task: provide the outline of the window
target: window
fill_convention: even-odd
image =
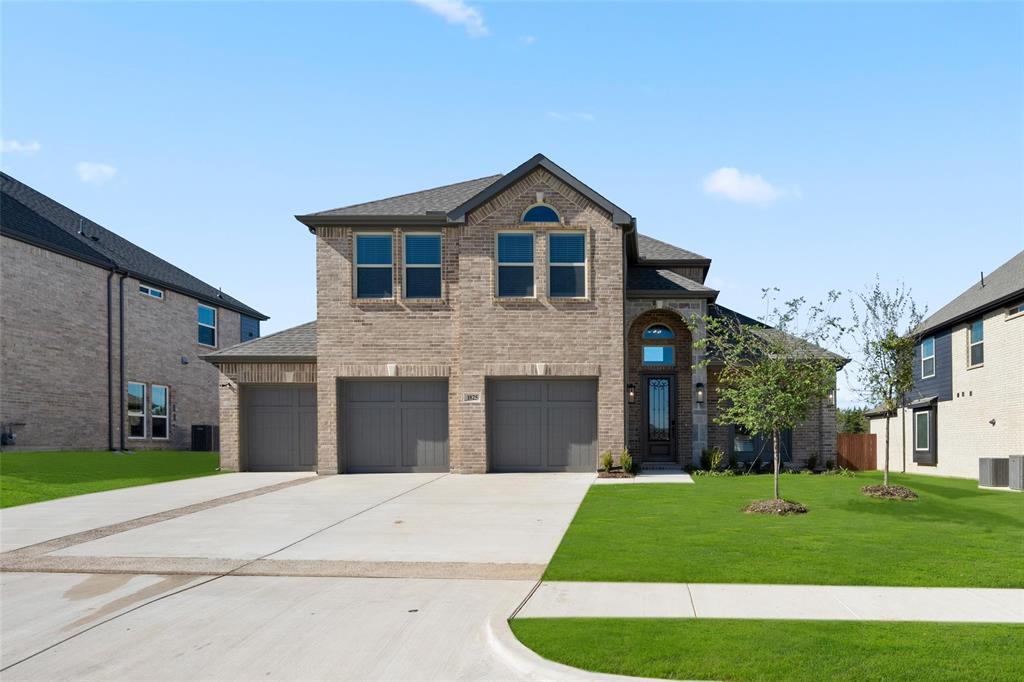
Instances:
[[[216,347],[217,331],[217,311],[215,308],[198,303],[197,317],[198,323],[198,343],[205,346]]]
[[[404,253],[405,271],[404,269],[405,299],[441,299],[441,234],[406,234]]]
[[[158,299],[162,299],[164,296],[164,292],[160,289],[144,284],[140,284],[139,289],[140,293]]]
[[[157,439],[168,439],[168,403],[169,391],[168,387],[154,384],[151,389],[151,401],[150,405],[151,427],[152,438]]]
[[[498,270],[498,297],[534,297],[534,235],[530,233],[498,233],[497,238]]]
[[[135,382],[128,382],[127,387],[128,401],[127,405],[128,423],[128,437],[141,439],[146,437],[146,423],[145,419],[146,401],[146,384]]]
[[[656,340],[673,339],[675,334],[666,326],[660,324],[650,325],[644,332],[643,335],[643,340]]]
[[[522,217],[522,222],[537,223],[557,223],[561,222],[558,214],[556,210],[548,205],[540,204],[531,207],[525,211]]]
[[[984,335],[983,320],[977,320],[970,325],[969,330],[969,350],[968,367],[972,367],[980,365],[984,362]]]
[[[928,378],[935,376],[935,340],[933,336],[924,340],[921,346],[921,379]]]
[[[657,365],[670,366],[674,364],[674,348],[671,346],[645,346],[643,349],[643,364],[648,365]]]
[[[586,296],[586,239],[584,233],[550,233],[549,238],[549,296],[556,298],[582,298]]]
[[[393,297],[393,284],[392,267],[393,259],[391,234],[357,234],[355,238],[356,242],[355,262],[356,266],[356,298],[373,299],[389,299]]]
[[[1012,306],[1007,309],[1006,314],[1008,318],[1016,317],[1024,314],[1024,301]]]
[[[916,451],[930,451],[930,446],[931,430],[930,426],[931,418],[931,411],[920,411],[914,413],[914,442]]]

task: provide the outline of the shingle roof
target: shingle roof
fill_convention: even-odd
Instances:
[[[0,188],[3,204],[0,213],[0,233],[104,267],[113,267],[145,281],[187,294],[201,300],[254,317],[265,320],[267,316],[79,214],[5,173],[0,172]]]
[[[710,259],[693,252],[638,233],[637,237],[639,256],[641,260],[658,261],[697,260],[705,261]]]
[[[244,360],[273,360],[316,361],[316,323],[313,321],[259,338],[247,341],[203,356],[205,360],[214,363]]]
[[[709,308],[709,315],[713,317],[730,318],[744,325],[761,328],[765,331],[757,333],[767,340],[772,335],[784,334],[784,338],[788,338],[792,347],[805,349],[810,357],[832,359],[845,365],[850,360],[819,346],[778,330],[760,321],[727,308],[718,304],[711,304]]]
[[[627,272],[627,291],[633,291],[677,293],[693,293],[707,295],[712,297],[719,292],[698,282],[667,269],[653,267],[635,266],[629,266]]]
[[[1024,297],[1024,251],[1021,251],[995,270],[984,277],[985,285],[981,286],[980,280],[922,322],[914,332],[918,334],[928,333],[957,322],[966,317],[1002,303],[1011,303],[1018,297]]]
[[[309,214],[308,217],[381,216],[402,216],[425,215],[429,212],[448,212],[476,195],[503,176],[499,174],[377,200]]]

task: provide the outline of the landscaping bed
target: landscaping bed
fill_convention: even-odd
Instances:
[[[7,507],[88,493],[215,474],[219,473],[219,453],[180,451],[138,451],[130,453],[103,451],[54,451],[50,452],[0,452],[0,507]]]

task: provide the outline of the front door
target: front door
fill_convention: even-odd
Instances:
[[[671,375],[645,376],[646,389],[645,394],[646,409],[645,446],[644,461],[653,462],[676,462],[673,436],[675,423],[674,412],[674,379]]]

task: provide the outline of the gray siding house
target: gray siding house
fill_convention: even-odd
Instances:
[[[595,470],[601,451],[628,448],[646,467],[698,464],[702,450],[716,445],[747,462],[765,454],[766,440],[715,422],[718,369],[696,368],[701,327],[693,319],[708,314],[737,315],[718,304],[718,292],[705,283],[712,259],[638,233],[635,217],[541,154],[509,172],[347,207],[296,216],[314,237],[317,262],[317,321],[205,356],[220,370],[222,468],[243,470],[308,469],[322,473],[438,471],[461,473]],[[797,467],[815,455],[820,463],[835,456],[835,407],[823,402],[812,418],[786,437],[786,461]]]
[[[219,423],[216,370],[198,359],[205,353],[259,337],[259,323],[268,317],[4,173],[0,173],[0,412],[0,438],[5,449],[82,449],[189,448],[193,424],[214,427]]]

